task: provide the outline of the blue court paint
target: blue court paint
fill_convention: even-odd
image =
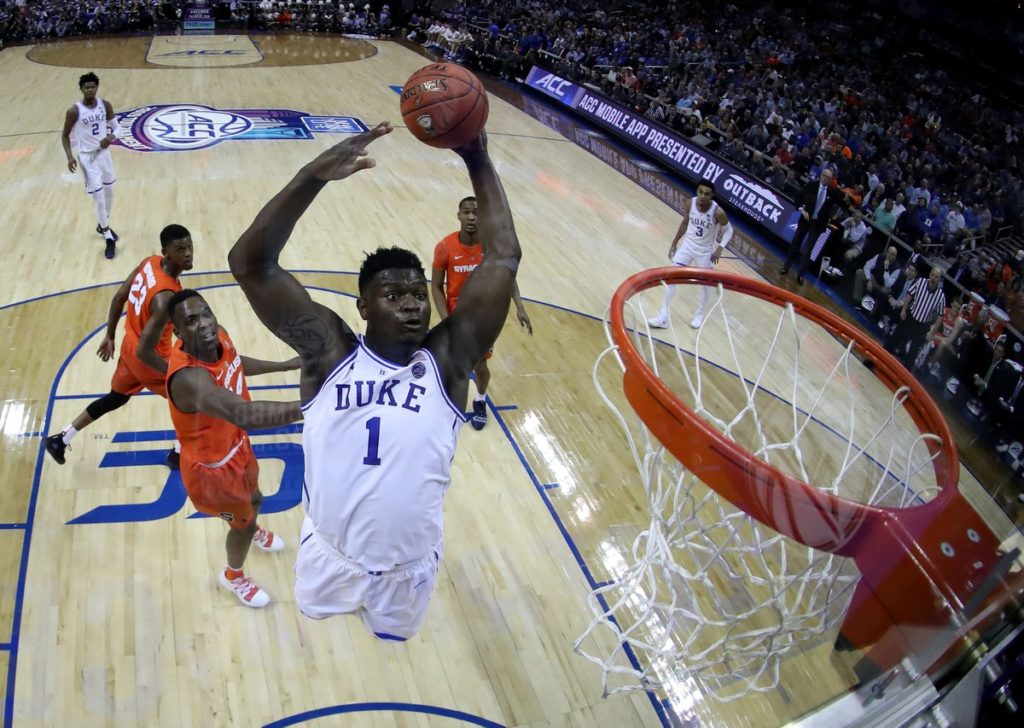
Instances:
[[[166,449],[106,453],[100,463],[100,468],[119,467],[159,466],[167,473],[163,489],[157,499],[149,503],[121,504],[99,506],[69,521],[66,525],[137,522],[160,520],[172,516],[184,507],[187,496],[179,471],[172,471],[166,468],[165,462],[167,455]],[[151,473],[139,476],[144,478]]]
[[[540,482],[500,413],[496,411],[495,418],[520,461],[526,473],[533,483],[542,500],[583,574],[592,591],[602,586],[613,582],[599,582],[595,580],[589,567],[554,507],[544,487]],[[669,714],[653,692],[645,691],[647,697],[664,728],[671,728],[672,724]],[[623,651],[631,665],[636,671],[641,671],[639,662],[631,646],[622,642]],[[595,597],[604,611],[608,611],[609,607],[602,594]],[[617,620],[612,616],[610,620],[618,626]]]
[[[4,728],[10,728],[13,724],[14,702],[21,620],[24,604],[24,595],[27,576],[27,567],[33,532],[33,527],[38,500],[41,471],[45,455],[44,440],[40,438],[37,453],[36,464],[31,485],[25,523],[26,523],[14,600],[14,608],[11,621],[11,638],[7,648],[9,654],[6,692],[4,702]],[[103,324],[93,330],[72,349],[59,368],[51,387],[44,419],[44,432],[49,430],[57,387],[69,363],[90,338],[107,325]]]
[[[332,706],[304,712],[266,724],[263,728],[283,728],[304,723],[328,716],[355,713],[382,712],[395,712],[416,713],[446,718],[485,728],[506,728],[502,724],[464,712],[435,706],[393,702],[371,702]]]
[[[558,483],[550,483],[546,484],[543,484],[541,487],[546,490],[548,490],[555,489],[560,487]]]
[[[164,441],[176,439],[174,430],[142,430],[129,432],[117,432],[112,439],[112,443]],[[302,432],[301,422],[287,425],[254,430],[249,433],[250,438],[265,435],[296,434]]]
[[[18,530],[25,529],[28,525],[24,523],[0,523],[0,530]]]
[[[491,409],[494,411],[509,411],[518,409],[518,405],[495,405],[491,401]]]
[[[402,86],[394,85],[389,85],[389,88],[393,91],[398,94],[402,93],[403,88]]]

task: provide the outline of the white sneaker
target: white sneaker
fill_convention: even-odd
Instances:
[[[651,328],[662,329],[667,328],[668,324],[667,317],[661,316],[655,316],[655,317],[648,319],[647,323]]]
[[[277,552],[285,549],[285,544],[282,538],[269,530],[259,526],[252,540],[253,545],[262,550],[268,552]]]
[[[219,583],[226,589],[233,592],[242,604],[249,607],[258,608],[266,606],[270,601],[269,595],[244,574],[233,580],[227,578],[226,572],[222,570],[219,576]]]
[[[699,329],[704,321],[704,311],[698,311],[694,316],[690,323],[690,326],[695,329]]]

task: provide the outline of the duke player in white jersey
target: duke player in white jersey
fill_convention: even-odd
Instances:
[[[376,163],[365,155],[369,143],[393,130],[387,121],[335,146],[304,167],[263,209],[229,254],[230,268],[263,324],[299,353],[303,362],[300,390],[304,413],[305,511],[296,566],[296,600],[302,612],[313,619],[348,613],[358,614],[366,627],[380,639],[409,639],[422,625],[443,554],[443,503],[468,394],[469,374],[497,338],[507,315],[521,253],[505,193],[488,154],[484,135],[455,151],[464,159],[478,203],[478,226],[484,250],[483,262],[467,277],[456,310],[431,330],[429,290],[422,265],[414,253],[399,248],[379,249],[365,257],[359,275],[358,313],[366,323],[366,335],[357,335],[337,313],[313,301],[300,283],[279,265],[279,256],[299,218],[329,181],[343,179]],[[341,195],[332,204],[345,204]]]
[[[733,229],[725,213],[713,199],[714,190],[710,183],[702,182],[697,186],[695,199],[689,201],[680,225],[670,245],[668,257],[674,265],[710,268],[717,263],[733,235]],[[657,315],[647,322],[653,328],[665,328],[668,324],[669,306],[678,286],[669,284],[665,289],[663,303]],[[699,328],[703,323],[706,305],[710,292],[710,287],[701,285],[698,292],[699,300],[698,307],[691,322],[692,328]]]
[[[117,138],[118,126],[111,103],[97,96],[99,80],[95,73],[90,72],[79,77],[79,85],[83,98],[67,110],[62,136],[62,143],[66,156],[68,170],[73,173],[80,165],[87,193],[92,200],[98,222],[96,230],[106,239],[105,258],[114,258],[118,236],[109,226],[109,217],[112,209],[113,189],[116,178],[109,146]],[[72,151],[71,140],[73,130],[79,154],[77,162]]]

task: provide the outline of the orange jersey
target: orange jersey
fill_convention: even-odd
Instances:
[[[181,444],[181,467],[183,472],[193,463],[217,467],[227,461],[247,439],[246,431],[227,421],[198,412],[184,413],[176,407],[172,398],[168,396],[169,407],[176,434]],[[192,367],[206,370],[215,382],[245,399],[250,400],[240,356],[225,331],[220,329],[218,336],[222,356],[215,362],[207,363],[182,351],[180,340],[173,348],[168,362],[167,381],[169,385],[174,374],[183,369]]]
[[[437,243],[434,252],[433,267],[445,270],[445,287],[448,312],[451,313],[455,308],[459,293],[470,273],[483,262],[483,250],[482,245],[466,246],[461,243],[459,237],[460,233],[457,231],[450,234]]]
[[[150,316],[150,306],[154,297],[162,291],[178,292],[182,290],[181,284],[165,272],[161,266],[162,256],[154,255],[143,260],[138,267],[130,289],[127,308],[125,344],[129,342],[134,346],[139,341],[142,332]],[[172,324],[168,323],[164,330],[156,347],[157,354],[162,358],[166,359],[170,356]]]

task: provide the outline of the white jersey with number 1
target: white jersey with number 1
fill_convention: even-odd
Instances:
[[[108,134],[106,105],[101,98],[97,97],[95,107],[88,107],[81,101],[77,101],[78,119],[74,128],[75,136],[80,153],[94,153],[100,149],[100,143]]]
[[[328,376],[319,392],[304,407],[303,445],[305,468],[303,502],[316,533],[323,541],[367,570],[383,571],[424,558],[443,538],[443,498],[450,482],[451,464],[465,414],[448,399],[435,358],[425,349],[418,350],[407,365],[394,364],[371,352],[360,335],[357,346]]]
[[[718,208],[717,202],[712,201],[707,212],[701,212],[698,208],[697,201],[693,200],[690,206],[687,228],[672,260],[678,264],[688,265],[691,258],[698,257],[710,256],[715,247],[718,230],[718,225],[715,218]]]

